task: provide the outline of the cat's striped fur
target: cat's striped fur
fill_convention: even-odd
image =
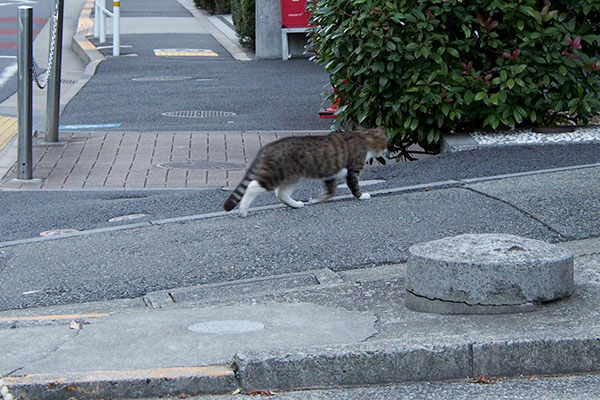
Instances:
[[[251,164],[242,180],[222,206],[228,212],[240,203],[239,216],[246,216],[248,208],[255,197],[262,192],[275,190],[278,198],[282,203],[294,208],[301,208],[304,204],[291,198],[291,194],[298,181],[303,178],[324,179],[325,191],[317,201],[326,201],[334,195],[336,186],[336,178],[345,175],[347,184],[354,196],[361,200],[370,198],[370,194],[361,192],[358,183],[358,178],[366,160],[382,155],[387,149],[387,139],[383,128],[365,129],[361,128],[351,132],[336,132],[321,136],[289,137],[270,143],[261,149]]]

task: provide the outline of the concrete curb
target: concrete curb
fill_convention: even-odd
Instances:
[[[81,399],[99,399],[108,397],[131,398],[232,393],[239,387],[248,393],[254,390],[296,390],[389,384],[409,382],[467,379],[480,376],[501,377],[600,372],[600,337],[575,337],[558,339],[554,338],[483,343],[469,342],[423,345],[388,340],[361,345],[298,350],[294,352],[273,352],[236,354],[231,367],[220,365],[213,366],[122,371],[98,371],[45,375],[31,375],[3,378],[13,395],[26,398],[67,400],[76,394]]]
[[[440,150],[442,153],[447,152],[456,152],[472,150],[484,148],[496,147],[525,146],[542,146],[550,144],[595,143],[599,141],[598,137],[585,137],[578,140],[574,140],[568,137],[555,137],[552,139],[548,139],[525,141],[512,139],[506,142],[501,141],[497,142],[483,143],[478,143],[469,133],[455,133],[451,134],[443,134],[440,143]],[[491,133],[491,135],[498,134],[500,135],[514,133],[534,134],[530,129],[520,129],[513,131],[498,131]],[[577,134],[585,135],[586,130],[594,129],[593,125],[585,127],[580,127],[573,132]],[[551,137],[555,134],[543,134]]]
[[[80,399],[135,398],[173,396],[192,396],[205,394],[230,393],[237,389],[238,385],[232,369],[227,366],[216,365],[212,366],[121,371],[95,371],[79,373],[69,373],[53,375],[32,374],[21,377],[7,377],[3,380],[15,398],[24,398],[42,400],[67,400],[76,397]]]
[[[77,26],[76,32],[71,41],[71,48],[87,66],[84,73],[85,82],[87,82],[94,74],[99,63],[106,59],[104,56],[86,36],[93,34],[93,30],[94,22],[90,17],[95,3],[91,0],[86,2],[81,11]]]
[[[234,359],[233,365],[242,388],[247,391],[259,389],[292,390],[390,384],[403,382],[434,381],[471,378],[481,376],[508,377],[513,376],[579,373],[600,371],[600,337],[577,337],[579,338],[543,339],[481,343],[471,342],[451,344],[414,345],[388,341],[360,346],[280,353],[238,354]]]

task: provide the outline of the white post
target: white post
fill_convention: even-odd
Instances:
[[[95,2],[94,9],[94,38],[98,38],[100,34],[100,16],[101,12],[100,7],[100,0],[96,0]]]
[[[113,16],[112,14],[113,21],[113,56],[120,56],[120,0],[113,0]]]
[[[101,43],[105,43],[106,41],[106,16],[104,10],[105,12],[105,0],[96,0],[101,3],[100,4],[100,37],[99,42]]]

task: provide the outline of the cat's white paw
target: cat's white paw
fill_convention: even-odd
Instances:
[[[304,203],[300,201],[297,201],[291,204],[293,205],[290,205],[294,208],[300,208],[304,207]]]
[[[239,217],[243,218],[247,217],[248,213],[247,210],[240,210],[238,214]]]
[[[367,200],[371,198],[371,195],[368,193],[363,193],[359,198],[359,200]]]

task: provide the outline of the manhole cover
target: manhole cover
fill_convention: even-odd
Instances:
[[[137,77],[132,79],[133,81],[146,82],[162,82],[179,81],[191,79],[191,77],[187,76],[149,76],[145,77]]]
[[[125,215],[114,217],[109,219],[109,222],[114,222],[127,221],[142,218],[146,216],[146,214],[140,213],[136,214],[133,214]]]
[[[244,164],[228,162],[217,162],[197,160],[191,160],[187,161],[183,161],[169,162],[164,163],[156,164],[156,167],[166,169],[174,169],[197,170],[236,170],[245,169],[247,166]]]
[[[61,229],[56,229],[45,231],[40,233],[40,236],[47,237],[62,235],[66,234],[70,234],[79,232],[79,230],[70,228],[65,228]]]
[[[190,110],[186,111],[176,111],[164,112],[160,114],[167,117],[188,118],[206,118],[225,117],[229,117],[237,115],[237,113],[229,111],[223,111],[201,110]]]
[[[198,333],[221,334],[235,334],[263,330],[264,326],[262,323],[248,320],[224,320],[220,321],[210,321],[194,324],[187,328],[192,332]]]

